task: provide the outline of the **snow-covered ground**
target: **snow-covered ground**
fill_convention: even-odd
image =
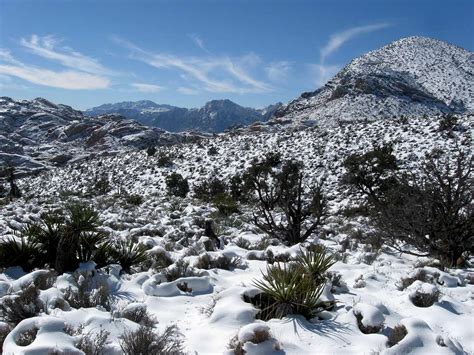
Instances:
[[[471,117],[460,118],[459,129],[451,134],[438,131],[439,118],[410,119],[408,123],[379,121],[370,123],[355,123],[327,130],[315,129],[298,130],[286,129],[266,133],[224,134],[192,144],[185,144],[162,148],[152,158],[142,151],[83,161],[45,172],[35,177],[26,177],[18,182],[23,197],[0,207],[0,237],[9,237],[25,223],[37,221],[41,213],[52,208],[62,208],[68,199],[92,204],[100,214],[104,230],[117,239],[135,239],[149,248],[149,255],[157,254],[166,255],[175,264],[189,262],[188,275],[168,283],[163,271],[143,266],[131,274],[120,273],[118,265],[96,271],[92,263],[83,264],[76,273],[60,275],[40,291],[39,298],[46,307],[37,316],[23,320],[6,337],[3,347],[4,354],[81,353],[76,346],[82,333],[97,337],[101,331],[109,332],[105,347],[106,354],[121,354],[120,337],[124,332],[137,329],[140,325],[124,317],[128,309],[144,308],[157,320],[156,331],[161,332],[174,323],[182,334],[186,353],[217,354],[231,351],[229,344],[239,342],[248,354],[359,354],[380,353],[455,354],[474,353],[474,269],[446,269],[442,271],[432,266],[432,260],[398,254],[387,248],[379,249],[356,238],[359,233],[367,233],[369,228],[364,217],[344,217],[341,210],[358,204],[360,196],[353,195],[340,181],[344,170],[342,162],[349,154],[368,150],[375,144],[392,142],[403,168],[415,171],[425,154],[437,148],[449,153],[458,145],[470,150],[472,125]],[[329,197],[332,215],[321,229],[310,237],[306,244],[322,244],[335,254],[338,260],[329,270],[333,275],[321,298],[336,302],[334,307],[309,320],[297,315],[266,321],[256,319],[258,310],[243,298],[257,293],[253,282],[266,269],[269,250],[276,257],[285,254],[296,256],[304,246],[264,245],[265,236],[250,223],[252,209],[247,206],[239,206],[240,213],[225,217],[219,216],[214,206],[191,197],[194,184],[210,177],[225,179],[246,169],[253,158],[262,156],[268,152],[280,152],[283,158],[303,160],[309,181],[327,175],[326,191]],[[85,281],[106,284],[110,297],[110,307],[75,308],[64,301],[68,287],[78,287]],[[0,273],[0,297],[9,297],[45,273],[37,270],[27,274],[18,268],[9,268]],[[173,170],[190,179],[191,194],[183,199],[166,196],[165,179]],[[199,257],[205,252],[213,259],[223,255],[240,258],[240,266],[228,269],[199,269]],[[216,251],[207,251],[202,220],[207,218],[213,219],[222,246]],[[412,300],[420,293],[434,293],[440,291],[440,298],[429,307],[417,307]],[[110,190],[99,197],[90,193],[95,182],[104,176],[109,182]],[[404,325],[408,334],[398,343],[389,347],[387,342],[395,327]],[[39,329],[32,343],[25,346],[17,345],[22,334],[30,328]],[[138,206],[127,204],[122,191],[142,196],[143,202]],[[158,167],[160,152],[172,155],[173,166]],[[270,333],[269,338],[258,344],[252,343],[255,333]],[[365,334],[360,329],[376,329],[377,333]],[[209,147],[216,147],[218,154],[209,154]],[[8,325],[0,321],[0,330]],[[413,283],[401,281],[411,277]]]

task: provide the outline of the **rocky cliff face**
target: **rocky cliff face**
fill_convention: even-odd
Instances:
[[[323,87],[313,92],[304,93],[298,98],[281,108],[275,113],[274,117],[295,120],[315,120],[325,124],[331,124],[338,120],[353,120],[398,117],[402,115],[413,116],[447,113],[461,114],[474,112],[474,54],[459,47],[441,41],[423,37],[408,37],[356,58]]]

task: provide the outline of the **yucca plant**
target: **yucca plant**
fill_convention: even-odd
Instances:
[[[296,262],[304,268],[313,278],[317,282],[324,281],[324,275],[330,267],[336,263],[334,255],[328,253],[327,249],[323,246],[318,246],[310,250],[305,251],[301,250],[301,254],[296,258]]]
[[[36,267],[41,267],[41,260],[42,258],[37,244],[24,238],[20,238],[18,239],[11,237],[0,242],[0,267],[4,268],[12,266],[18,266],[22,267],[24,271],[28,272],[32,271]]]
[[[84,232],[80,234],[79,239],[78,257],[80,262],[83,262],[93,260],[95,261],[96,254],[102,252],[101,246],[108,240],[108,234],[104,232],[100,231],[98,232]]]
[[[335,262],[334,257],[328,254],[326,248],[321,248],[317,250],[302,252],[295,262],[287,264],[277,263],[267,267],[266,273],[262,273],[262,280],[254,280],[254,285],[262,291],[257,302],[261,309],[259,316],[261,319],[266,320],[273,318],[281,318],[289,314],[300,314],[308,318],[312,318],[320,305],[319,298],[324,288],[326,281],[323,275]]]
[[[263,280],[255,280],[254,285],[261,290],[266,297],[261,298],[264,304],[259,316],[265,320],[273,318],[281,318],[289,314],[300,314],[308,318],[312,317],[318,304],[318,300],[322,292],[325,282],[316,284],[310,274],[302,267],[296,264],[288,264],[283,266],[279,263],[275,264],[267,267],[266,273],[262,273]]]
[[[109,251],[112,262],[120,264],[124,272],[130,273],[133,267],[142,263],[146,261],[148,257],[146,247],[142,244],[137,243],[132,240],[126,241],[121,240],[115,243],[111,246]]]

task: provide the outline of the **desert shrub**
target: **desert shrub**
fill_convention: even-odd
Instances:
[[[399,343],[408,333],[406,327],[403,325],[396,325],[389,334],[387,344],[388,347],[391,347]]]
[[[146,150],[146,152],[148,157],[153,156],[155,155],[157,150],[155,146],[149,146]]]
[[[372,150],[365,153],[355,153],[347,157],[344,161],[343,165],[346,171],[342,179],[343,183],[353,187],[374,199],[378,197],[381,192],[385,191],[393,184],[394,180],[392,173],[398,169],[397,161],[393,151],[393,145],[389,144],[385,144],[380,146],[375,146]]]
[[[189,191],[189,187],[188,180],[181,175],[181,174],[174,172],[172,173],[166,177],[166,182],[168,194],[179,197],[186,197]]]
[[[439,274],[431,275],[427,273],[424,269],[418,269],[410,276],[409,276],[399,279],[401,280],[397,283],[397,287],[400,291],[404,290],[414,283],[417,280],[428,283],[433,283],[438,276],[439,278]]]
[[[207,154],[210,156],[218,155],[219,151],[218,150],[215,146],[212,146],[208,149]]]
[[[202,253],[198,258],[194,266],[200,269],[204,269],[207,270],[211,268],[211,258],[209,254],[207,253]]]
[[[91,330],[85,334],[81,334],[79,340],[75,345],[76,348],[82,351],[87,355],[104,355],[106,352],[105,346],[107,342],[110,332],[106,331],[107,330],[101,328],[99,331],[95,331]]]
[[[456,116],[450,114],[446,114],[448,115],[445,115],[440,119],[439,124],[438,131],[442,132],[443,131],[450,131],[454,129],[458,123],[458,120]]]
[[[356,318],[358,327],[362,333],[367,334],[371,334],[380,332],[381,328],[382,330],[383,325],[377,326],[364,325],[362,321],[363,317],[362,313],[354,312],[354,314]]]
[[[240,257],[235,256],[231,257],[226,255],[220,255],[216,258],[211,258],[209,268],[215,268],[227,270],[231,270],[237,268],[244,268],[245,264]]]
[[[106,194],[112,190],[108,177],[105,175],[103,175],[99,177],[96,177],[93,185],[90,191],[91,194],[99,196],[101,195],[105,195]]]
[[[223,181],[219,179],[214,177],[213,179],[205,180],[198,184],[194,185],[194,196],[199,199],[206,202],[211,202],[217,195],[226,193],[227,185]]]
[[[7,336],[11,331],[11,327],[5,324],[1,324],[0,322],[0,349],[3,349],[3,345],[5,340]]]
[[[130,309],[126,309],[121,312],[122,317],[132,321],[143,326],[150,327],[154,327],[158,322],[154,316],[149,313],[146,307],[134,307]]]
[[[133,268],[145,262],[148,258],[146,246],[142,244],[137,243],[131,239],[127,241],[119,240],[112,244],[109,248],[110,261],[113,263],[119,264],[124,272],[129,273],[133,272]]]
[[[141,195],[135,194],[131,194],[126,197],[126,203],[137,206],[141,205],[143,202],[143,198]]]
[[[85,273],[75,273],[74,276],[77,284],[77,288],[70,287],[64,291],[64,298],[69,304],[71,306],[77,309],[84,308],[89,308],[102,307],[107,310],[110,310],[109,286],[104,280],[94,278],[90,275]]]
[[[318,182],[315,186],[309,189],[309,193],[305,192],[304,179],[301,162],[287,161],[278,171],[265,165],[253,164],[245,174],[246,184],[250,185],[256,196],[257,202],[257,211],[254,215],[253,222],[257,227],[270,236],[278,239],[289,245],[293,245],[307,239],[326,218],[328,214],[327,200],[323,192],[323,181]],[[284,217],[278,222],[279,216]]]
[[[22,290],[13,294],[6,295],[0,299],[0,319],[12,326],[14,326],[25,319],[33,317],[44,311],[44,304],[38,299],[39,293],[39,289],[32,283]]]
[[[242,355],[246,354],[244,347],[245,343],[249,342],[255,344],[259,344],[269,340],[273,339],[267,326],[263,326],[254,330],[251,336],[239,340],[239,335],[234,336],[230,341],[228,346],[234,353],[234,355]],[[280,347],[278,343],[276,343],[274,349],[275,350],[280,350]]]
[[[158,167],[170,167],[174,164],[173,163],[171,156],[161,151],[158,157],[157,162]]]
[[[440,297],[440,291],[436,288],[431,292],[423,292],[425,291],[419,289],[410,294],[410,299],[415,306],[424,308],[431,307],[434,303],[438,301]]]
[[[156,333],[153,328],[142,326],[135,331],[125,331],[123,335],[120,338],[120,345],[125,355],[152,354],[181,354],[183,351],[183,344],[182,337],[178,329],[175,325],[167,327],[162,334]]]
[[[32,327],[34,328],[28,329],[19,334],[18,338],[16,340],[16,344],[20,346],[27,346],[31,344],[36,338],[38,331],[37,327]]]
[[[230,216],[231,214],[238,213],[239,211],[236,201],[228,194],[226,193],[220,193],[214,197],[213,202],[219,213],[224,216]]]
[[[245,249],[249,250],[251,247],[251,242],[246,239],[242,237],[240,237],[236,239],[235,238],[234,242],[237,246],[243,249]]]
[[[147,256],[147,260],[143,261],[143,266],[147,268],[151,268],[155,270],[159,271],[173,264],[173,260],[172,259],[165,250],[160,250],[158,251],[148,252]]]
[[[189,262],[185,261],[182,259],[180,259],[172,265],[165,270],[165,276],[168,282],[174,281],[180,278],[185,277],[192,276],[192,272],[189,267]]]
[[[474,251],[474,221],[473,217],[474,207],[474,179],[472,179],[472,169],[473,157],[459,151],[457,155],[453,158],[437,154],[428,156],[421,168],[421,175],[408,174],[398,177],[398,181],[379,198],[372,201],[374,211],[372,221],[385,242],[400,252],[421,256],[431,256],[437,258],[447,266],[462,266],[466,259],[465,254]]]

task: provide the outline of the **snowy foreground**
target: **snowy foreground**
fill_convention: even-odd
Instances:
[[[436,130],[437,121],[418,119],[408,123],[359,123],[325,132],[311,129],[258,134],[222,135],[204,142],[170,147],[165,151],[173,156],[173,166],[157,167],[158,154],[148,158],[145,152],[130,153],[77,163],[18,181],[24,197],[0,207],[0,237],[10,236],[25,223],[38,220],[41,213],[49,209],[64,206],[67,200],[90,202],[100,214],[104,230],[118,239],[134,238],[149,248],[149,255],[163,255],[172,262],[171,269],[184,261],[189,263],[188,275],[167,283],[164,273],[144,266],[130,274],[121,273],[118,264],[97,270],[93,263],[84,263],[75,274],[62,274],[40,291],[39,299],[45,305],[46,311],[20,322],[5,338],[3,354],[83,353],[75,347],[81,334],[89,334],[92,338],[109,331],[104,350],[106,354],[121,354],[120,338],[125,331],[138,329],[139,324],[122,316],[129,310],[144,308],[157,320],[156,330],[161,333],[169,325],[176,325],[183,336],[185,352],[203,354],[233,353],[229,344],[240,343],[247,354],[372,354],[455,354],[474,353],[474,269],[439,269],[432,266],[433,260],[397,254],[390,249],[362,241],[355,236],[370,230],[364,217],[343,217],[342,209],[357,205],[359,197],[351,195],[339,181],[343,172],[342,161],[349,153],[370,149],[372,142],[395,142],[395,153],[406,169],[416,169],[419,159],[434,148],[450,151],[457,144],[471,145],[469,129],[448,136]],[[332,276],[320,298],[325,301],[336,301],[335,306],[310,320],[297,316],[261,321],[255,318],[258,310],[243,297],[252,296],[258,291],[252,283],[266,268],[270,254],[275,259],[286,260],[302,252],[303,246],[268,245],[263,234],[250,223],[251,209],[240,205],[240,213],[226,217],[218,216],[214,207],[192,197],[193,184],[207,177],[228,177],[246,168],[252,158],[278,150],[284,159],[294,158],[303,161],[311,180],[327,173],[327,193],[330,199],[332,215],[323,227],[308,240],[306,244],[322,244],[337,256],[338,261],[329,270]],[[76,309],[63,300],[68,288],[77,288],[86,281],[106,286],[110,301],[110,311],[102,307]],[[17,292],[48,272],[39,270],[27,273],[16,267],[0,272],[0,297]],[[169,171],[176,171],[189,178],[191,194],[184,199],[166,196],[164,180]],[[223,255],[241,261],[228,270],[220,268],[199,269],[199,258],[204,252],[213,260]],[[202,220],[213,218],[222,247],[214,251],[206,251],[207,237],[203,236]],[[412,302],[417,293],[432,293],[440,291],[439,300],[429,307],[418,307]],[[91,185],[102,175],[110,182],[110,191],[100,196],[88,194]],[[386,345],[394,327],[404,325],[408,334],[394,346]],[[142,196],[143,201],[139,206],[128,204],[119,196],[119,189]],[[32,328],[39,330],[30,345],[17,345],[22,333]],[[253,342],[256,334],[268,331],[271,337],[257,344]],[[379,328],[378,332],[369,334],[362,333],[361,328]],[[217,148],[218,154],[207,154],[210,146]],[[462,125],[470,127],[470,118],[463,118]],[[0,318],[0,329],[7,326]],[[412,277],[412,283],[403,282]]]

